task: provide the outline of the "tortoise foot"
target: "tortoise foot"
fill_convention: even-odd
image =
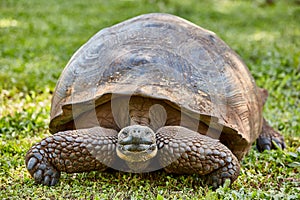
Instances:
[[[237,159],[230,160],[225,166],[220,168],[205,176],[205,178],[204,178],[207,184],[212,186],[215,189],[224,184],[227,179],[232,183],[236,178],[239,174],[240,170],[240,166]],[[228,158],[227,160],[229,161]]]
[[[263,124],[262,131],[256,142],[257,149],[261,152],[265,150],[277,149],[277,147],[281,148],[282,149],[286,148],[286,144],[285,144],[283,136],[278,132],[271,127],[265,119],[264,118]]]
[[[36,183],[51,186],[57,184],[61,172],[73,173],[80,172],[86,172],[98,170],[99,171],[104,171],[109,166],[114,168],[113,162],[114,163],[116,156],[115,148],[116,150],[117,132],[114,130],[98,127],[94,127],[89,129],[72,130],[57,133],[44,139],[39,143],[33,146],[27,153],[25,160],[27,169],[34,179]]]
[[[56,185],[58,182],[60,177],[60,173],[61,172],[56,169],[48,162],[46,157],[44,153],[43,155],[43,150],[39,150],[38,147],[40,146],[33,146],[31,150],[27,153],[26,158],[26,166],[31,175],[34,179],[36,183],[51,186]]]

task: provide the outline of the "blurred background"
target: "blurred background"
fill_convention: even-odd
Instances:
[[[163,12],[177,15],[214,32],[236,51],[240,54],[255,76],[264,76],[280,78],[281,70],[290,73],[299,66],[299,52],[300,12],[299,1],[295,0],[187,0],[118,0],[114,1],[96,0],[75,0],[71,1],[57,0],[53,1],[41,0],[3,0],[0,4],[0,88],[9,89],[15,87],[23,91],[33,90],[38,91],[48,87],[52,90],[62,70],[74,52],[93,35],[101,29],[140,14],[154,12]],[[258,85],[264,85],[263,81],[258,80]],[[286,68],[280,70],[275,68],[282,68],[282,64]]]
[[[244,197],[250,199],[280,198],[290,196],[286,199],[298,199],[300,180],[299,174],[300,158],[300,47],[300,0],[111,0],[71,0],[0,0],[0,199],[5,199],[11,196],[25,198],[34,195],[33,198],[50,197],[54,199],[65,197],[82,199],[98,191],[110,200],[118,194],[121,199],[138,198],[147,199],[152,198],[163,199],[161,195],[170,195],[174,197],[191,197],[213,196],[232,199],[232,194],[237,198]],[[156,178],[152,175],[145,178],[135,175],[107,175],[97,174],[63,175],[62,182],[67,184],[58,186],[55,190],[35,186],[24,166],[24,156],[32,144],[49,135],[48,129],[51,98],[57,81],[62,71],[74,52],[99,30],[138,15],[152,12],[162,12],[177,15],[214,32],[239,54],[249,68],[258,86],[268,89],[270,94],[263,113],[272,126],[283,133],[288,149],[284,151],[275,151],[259,154],[253,149],[243,162],[241,175],[230,190],[226,187],[215,192],[198,187],[197,179],[189,176],[178,178],[159,173]],[[78,192],[73,194],[69,187]]]

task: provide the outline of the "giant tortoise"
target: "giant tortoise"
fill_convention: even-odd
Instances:
[[[62,73],[55,90],[52,101],[49,130],[53,134],[33,146],[26,155],[26,166],[36,183],[47,185],[56,185],[62,172],[72,173],[96,170],[102,171],[108,168],[129,172],[140,173],[163,169],[168,172],[182,174],[199,174],[207,184],[217,187],[223,184],[227,178],[232,182],[238,177],[240,169],[240,161],[249,150],[257,138],[258,150],[270,149],[279,146],[284,148],[285,144],[282,136],[269,126],[262,114],[263,106],[267,96],[267,91],[258,87],[246,66],[235,52],[213,33],[181,18],[168,14],[153,13],[139,16],[102,30],[96,34],[74,54]]]

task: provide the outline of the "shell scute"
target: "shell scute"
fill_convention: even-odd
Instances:
[[[94,36],[74,54],[64,70],[58,82],[52,102],[51,113],[50,131],[55,132],[64,128],[65,124],[82,113],[99,105],[110,100],[108,94],[123,94],[130,95],[135,94],[154,98],[167,100],[175,104],[185,113],[204,122],[217,129],[222,129],[226,133],[225,138],[230,143],[230,137],[237,137],[244,141],[237,143],[233,143],[231,149],[240,144],[240,149],[249,148],[250,144],[257,138],[262,126],[262,104],[258,90],[253,79],[246,66],[236,54],[220,39],[213,33],[181,18],[167,14],[149,14],[139,16],[100,31]]]

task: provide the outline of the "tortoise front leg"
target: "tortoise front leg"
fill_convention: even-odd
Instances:
[[[238,160],[228,148],[217,140],[211,138],[200,134],[183,127],[175,126],[166,126],[157,131],[158,157],[160,163],[167,172],[183,174],[189,174],[196,173],[204,176],[207,183],[215,188],[221,185],[228,179],[232,182],[238,177],[240,169],[240,165]]]
[[[51,136],[44,139],[35,145],[27,152],[25,160],[26,166],[36,183],[47,185],[55,185],[58,181],[60,177],[60,172],[74,173],[75,172],[83,172],[96,170],[103,171],[114,162],[116,155],[115,151],[117,139],[117,131],[100,127],[93,127],[95,128],[74,130],[59,132]]]

